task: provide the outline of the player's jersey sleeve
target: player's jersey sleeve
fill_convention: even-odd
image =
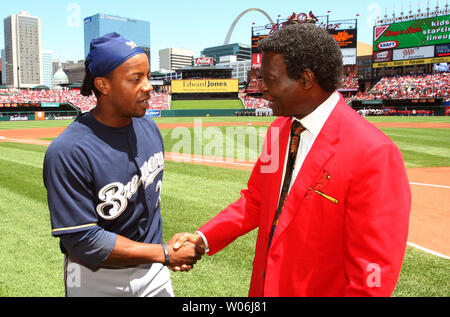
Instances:
[[[59,236],[63,234],[78,232],[90,229],[97,226],[98,218],[93,201],[93,192],[90,186],[92,177],[82,151],[73,146],[69,146],[60,142],[54,142],[50,146],[46,153],[44,160],[43,174],[44,184],[47,190],[48,205],[51,217],[52,233],[53,236]]]

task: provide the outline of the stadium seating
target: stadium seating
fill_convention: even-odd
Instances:
[[[149,109],[164,110],[170,109],[169,108],[169,94],[165,93],[151,92],[151,97],[149,101]]]
[[[81,95],[79,90],[75,89],[51,90],[10,89],[9,89],[0,90],[0,103],[38,103],[45,102],[68,103],[72,104],[83,112],[89,111],[96,106],[97,100],[94,95],[87,97]],[[148,109],[169,109],[169,95],[166,93],[161,93],[151,92],[151,97],[149,101]]]
[[[251,79],[249,83],[247,88],[247,92],[254,93],[260,92],[260,87],[262,82],[261,78],[251,78]]]
[[[358,79],[356,75],[349,75],[343,77],[341,86],[339,90],[342,91],[358,91],[359,89],[359,83]]]
[[[444,73],[399,76],[391,77],[387,77],[383,78],[372,87],[368,92],[359,93],[347,99],[348,101],[355,100],[393,99],[407,99],[430,98],[442,98],[446,101],[450,101],[450,73]]]
[[[265,99],[247,95],[247,96],[244,97],[243,102],[244,100],[244,105],[246,109],[262,109],[269,108],[269,102],[266,100]]]

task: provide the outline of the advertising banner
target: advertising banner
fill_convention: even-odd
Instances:
[[[27,116],[21,115],[23,116],[12,116],[10,117],[10,121],[27,121],[29,120],[28,116]]]
[[[424,59],[405,60],[399,61],[395,61],[383,63],[373,63],[373,68],[395,67],[404,66],[414,65],[433,64],[450,62],[450,56],[445,56],[447,57],[428,58]]]
[[[41,107],[51,108],[49,107],[55,108],[59,107],[60,104],[58,103],[52,103],[46,102],[42,102],[41,105]]]
[[[45,120],[45,112],[39,111],[40,112],[35,112],[35,120]]]
[[[400,22],[386,25],[376,26],[374,28],[374,43],[373,47],[374,51],[379,51],[392,49],[396,49],[444,44],[449,43],[450,39],[450,15],[446,15],[444,16],[440,16],[417,20]]]
[[[263,53],[255,53],[257,54],[252,54],[252,59],[251,68],[261,68],[262,54]]]
[[[212,57],[202,56],[203,57],[195,58],[195,65],[213,65],[214,63],[214,59]]]
[[[406,60],[417,59],[430,58],[434,57],[434,53],[435,49],[434,46],[429,46],[425,47],[419,47],[402,49],[394,50],[393,53],[393,60],[395,61]]]
[[[450,116],[450,106],[446,106],[445,109],[445,116]]]
[[[342,49],[347,48],[355,48],[356,50],[357,44],[357,30],[355,29],[349,29],[341,30],[329,29],[328,31],[338,43],[339,45]]]
[[[393,57],[393,52],[391,49],[390,51],[376,52],[373,53],[373,62],[377,63],[382,62],[388,62],[392,61]]]
[[[442,45],[436,45],[435,48],[435,57],[437,57],[450,56],[450,44],[444,44]]]
[[[341,49],[341,50],[343,57],[343,65],[356,65],[357,49],[355,48],[344,48],[346,49]]]
[[[239,90],[238,79],[208,79],[204,80],[172,80],[172,93],[237,93]]]
[[[437,72],[448,72],[449,70],[449,64],[447,63],[438,63],[434,65],[434,70]]]
[[[161,117],[161,110],[159,110],[147,109],[146,112],[146,116],[153,117]]]

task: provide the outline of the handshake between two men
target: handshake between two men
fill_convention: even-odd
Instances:
[[[176,272],[184,271],[188,271],[193,268],[194,264],[205,254],[206,248],[202,237],[198,234],[186,233],[178,233],[173,236],[167,243],[167,250],[169,254],[169,263],[168,267],[172,270]]]

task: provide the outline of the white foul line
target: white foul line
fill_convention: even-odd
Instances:
[[[30,140],[26,139],[19,139],[9,138],[2,136],[0,136],[1,141],[2,140],[5,140],[10,142],[26,144],[45,145],[49,146],[48,145],[52,142],[50,141],[40,140],[34,139]]]
[[[450,186],[441,185],[427,184],[420,183],[410,182],[411,185],[425,186],[429,187],[444,188],[450,189]]]
[[[410,242],[407,242],[407,246],[408,245],[412,247],[416,248],[430,254],[446,259],[450,259],[450,257],[442,254],[425,248]]]

